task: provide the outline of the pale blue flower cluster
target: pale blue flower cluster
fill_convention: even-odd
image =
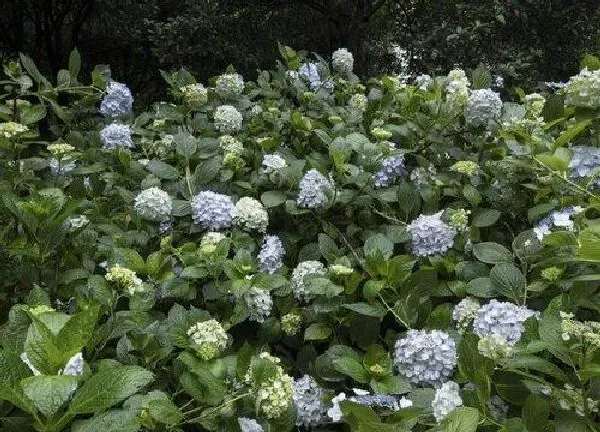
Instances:
[[[355,396],[351,399],[352,401],[365,406],[381,408],[390,410],[397,411],[401,408],[399,402],[399,398],[393,395],[374,395],[369,394],[365,395],[359,395]]]
[[[323,397],[325,393],[322,387],[316,382],[314,378],[308,375],[305,375],[295,381],[293,387],[293,399],[297,414],[296,421],[296,425],[309,427],[318,425],[324,421],[327,409],[323,401]]]
[[[438,387],[452,376],[457,362],[456,343],[447,333],[437,330],[428,331],[411,329],[407,331],[406,335],[395,342],[394,363],[400,374],[416,384],[428,384]]]
[[[233,219],[234,205],[231,197],[210,191],[202,191],[191,199],[192,216],[193,222],[205,229],[214,230],[219,230],[225,228],[229,228],[232,224]]]
[[[460,396],[460,387],[455,381],[448,381],[441,386],[438,390],[437,388],[434,399],[431,404],[436,422],[439,423],[458,407],[462,406],[463,402]]]
[[[318,71],[317,65],[314,63],[306,63],[299,69],[298,76],[309,82],[310,89],[315,90],[322,86],[322,81]]]
[[[415,80],[415,83],[420,90],[425,91],[430,87],[433,82],[433,80],[431,76],[427,74],[423,74],[418,76],[417,76]]]
[[[417,256],[421,257],[425,256],[442,255],[453,246],[454,240],[457,233],[455,229],[443,221],[441,217],[443,212],[441,211],[432,215],[420,215],[417,219],[413,220],[407,228],[411,236],[412,252]]]
[[[564,228],[570,231],[574,230],[574,223],[571,219],[572,216],[580,213],[584,210],[578,206],[573,207],[571,206],[562,210],[553,212],[539,221],[533,229],[533,231],[539,241],[542,241],[546,234],[550,234],[553,227],[557,227]]]
[[[132,94],[129,88],[124,84],[114,81],[112,81],[107,87],[103,98],[100,105],[100,113],[106,117],[115,118],[129,114],[132,108],[133,100]]]
[[[264,432],[264,430],[262,426],[254,419],[244,418],[238,418],[238,422],[240,429],[241,432]]]
[[[331,184],[320,172],[315,169],[311,169],[304,175],[299,184],[299,193],[297,198],[297,202],[300,207],[311,208],[318,208],[326,206],[329,201],[327,194],[331,192],[332,188]]]
[[[576,146],[572,148],[573,155],[569,164],[570,172],[570,178],[575,181],[580,181],[595,174],[597,174],[596,178],[590,183],[591,188],[600,186],[600,148],[585,146]]]
[[[257,258],[258,258],[260,271],[270,274],[272,274],[283,266],[283,258],[285,255],[285,250],[279,237],[277,236],[266,236],[264,240]]]
[[[132,148],[134,145],[131,136],[131,129],[129,125],[115,123],[111,123],[103,128],[100,133],[100,137],[103,144],[103,148],[110,151],[121,148]]]
[[[468,99],[465,113],[466,123],[475,126],[486,126],[490,122],[500,118],[503,104],[499,94],[489,89],[479,89],[472,91]]]
[[[473,330],[476,335],[480,337],[484,337],[494,334],[503,337],[509,344],[514,345],[520,340],[524,329],[523,322],[532,317],[538,317],[540,313],[521,306],[508,302],[500,302],[493,298],[488,304],[482,306],[478,311],[473,323]]]
[[[375,188],[387,187],[399,179],[407,174],[404,163],[404,155],[399,154],[387,157],[382,161],[380,170],[372,176]]]
[[[66,175],[71,171],[76,168],[75,162],[65,160],[61,161],[55,158],[51,158],[49,161],[49,166],[52,174],[57,175]]]

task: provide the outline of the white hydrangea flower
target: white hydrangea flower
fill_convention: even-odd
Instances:
[[[5,122],[0,124],[0,136],[3,136],[5,138],[11,138],[16,136],[27,131],[28,131],[28,127],[15,122]]]
[[[500,118],[503,104],[499,94],[489,89],[479,89],[472,91],[472,92],[468,100],[465,112],[466,123],[473,126],[487,126],[490,122]]]
[[[283,266],[283,258],[285,255],[285,250],[279,237],[275,236],[266,236],[264,240],[257,258],[258,258],[260,270],[271,275],[280,268]]]
[[[238,226],[245,230],[251,231],[254,230],[264,233],[266,231],[268,224],[268,214],[262,203],[251,197],[242,197],[235,205],[233,213],[234,221]]]
[[[210,191],[202,191],[191,199],[192,217],[194,223],[206,229],[215,230],[219,230],[224,228],[228,228],[232,225],[234,209],[234,205],[231,197]]]
[[[469,88],[470,84],[463,69],[455,69],[450,71],[447,77],[446,94],[446,102],[454,109],[462,109],[467,103],[469,95]]]
[[[315,426],[323,422],[326,411],[326,407],[322,400],[325,392],[321,386],[316,382],[314,378],[308,375],[303,376],[294,382],[294,387],[293,398],[297,413],[296,425],[300,426],[302,425],[308,427]]]
[[[574,146],[572,149],[573,153],[572,158],[569,164],[570,172],[570,178],[577,182],[596,175],[595,179],[590,184],[591,187],[596,187],[600,186],[600,148],[585,146]]]
[[[437,255],[442,255],[448,251],[453,245],[455,237],[457,233],[454,228],[442,221],[441,217],[443,210],[433,215],[420,215],[417,219],[413,220],[407,228],[411,236],[412,251],[418,257]]]
[[[481,338],[478,342],[477,348],[479,353],[483,356],[498,362],[502,362],[510,357],[514,350],[513,343],[509,343],[502,335],[492,333]]]
[[[299,193],[297,198],[297,202],[300,207],[311,208],[321,208],[326,206],[329,201],[327,194],[331,193],[333,189],[331,182],[326,179],[321,173],[315,169],[312,169],[305,173],[299,184]]]
[[[197,108],[207,103],[208,99],[208,90],[200,83],[196,83],[194,84],[190,84],[180,88],[182,95],[184,103],[188,105],[193,108]]]
[[[333,53],[332,58],[332,63],[334,70],[341,74],[347,75],[352,73],[354,65],[354,59],[352,53],[345,48],[340,48]]]
[[[509,302],[500,302],[493,298],[488,304],[482,306],[478,311],[473,323],[473,331],[478,337],[483,337],[495,334],[505,338],[509,344],[514,345],[520,340],[524,328],[522,323],[531,317],[539,317],[539,312],[533,311],[525,307],[516,305]]]
[[[81,216],[69,218],[68,221],[69,227],[69,231],[72,232],[84,227],[85,226],[89,223],[89,219],[84,215],[81,215]]]
[[[156,187],[151,187],[140,192],[136,197],[134,201],[134,210],[144,219],[161,222],[169,219],[172,211],[172,199],[168,193]]]
[[[100,136],[104,149],[109,151],[121,148],[132,148],[134,145],[131,136],[131,129],[129,125],[115,123],[111,123],[102,129]]]
[[[278,154],[264,154],[263,159],[262,165],[264,168],[264,172],[269,174],[274,172],[287,166],[285,159]]]
[[[217,108],[214,114],[214,124],[216,129],[220,132],[225,134],[229,134],[237,132],[242,129],[242,125],[243,119],[242,115],[234,106],[228,105],[224,105]]]
[[[586,66],[579,74],[574,76],[569,80],[564,89],[565,101],[565,105],[594,109],[600,107],[600,70],[589,71]]]
[[[394,155],[386,158],[382,161],[380,170],[373,175],[373,179],[375,188],[387,187],[407,174],[404,163],[404,155]]]
[[[265,352],[259,355],[263,359],[273,362],[276,367],[276,372],[275,376],[260,385],[257,389],[257,400],[256,402],[260,412],[264,414],[266,418],[271,419],[280,417],[284,413],[293,405],[293,379],[288,375],[284,373],[283,369],[279,365],[280,359],[272,356]]]
[[[221,149],[226,153],[232,153],[239,154],[243,153],[244,148],[242,143],[238,140],[230,135],[223,135],[218,138],[218,142]]]
[[[303,279],[308,275],[323,276],[327,275],[327,271],[322,263],[318,261],[304,261],[299,263],[297,267],[293,271],[291,280],[294,297],[299,300],[307,302],[313,299],[316,296],[307,290]]]
[[[217,232],[208,232],[204,234],[201,240],[199,250],[204,254],[211,254],[215,252],[216,248],[220,241],[226,238],[225,234]]]
[[[74,170],[78,166],[76,166],[75,162],[66,160],[59,160],[55,158],[49,159],[49,164],[50,170],[53,175],[65,175],[69,173]]]
[[[472,297],[467,297],[462,300],[454,307],[453,312],[453,319],[457,324],[458,329],[462,333],[464,333],[477,314],[480,307],[480,305],[477,300]]]
[[[129,114],[132,108],[133,100],[132,94],[129,88],[124,84],[112,80],[107,87],[103,98],[100,105],[100,113],[106,117],[113,118]]]
[[[437,389],[431,405],[433,410],[433,413],[437,423],[441,423],[448,415],[458,407],[462,406],[463,403],[459,393],[460,389],[459,385],[456,382],[448,381],[441,386],[441,388]]]
[[[394,362],[400,374],[406,377],[415,384],[429,384],[437,386],[446,381],[452,376],[457,362],[456,351],[456,343],[447,333],[437,330],[428,331],[410,329],[404,337],[397,340],[395,345]]]
[[[525,104],[524,104],[526,111],[526,116],[531,119],[535,119],[539,118],[542,114],[543,109],[545,104],[545,98],[541,94],[537,93],[533,93],[525,95]]]
[[[225,98],[235,98],[242,94],[244,90],[244,81],[242,76],[236,73],[228,73],[219,76],[216,81],[215,90],[220,97]]]
[[[346,393],[341,392],[332,399],[332,406],[328,409],[327,414],[330,419],[334,422],[340,422],[343,416],[340,405],[340,402],[346,400]]]
[[[214,319],[211,319],[206,321],[197,323],[188,329],[187,333],[190,338],[190,342],[195,349],[198,356],[202,359],[207,361],[217,357],[224,351],[227,346],[228,339],[227,334],[221,324]]]
[[[352,95],[348,103],[349,106],[357,110],[361,111],[365,111],[367,107],[367,97],[362,94],[359,93]]]
[[[108,271],[105,276],[105,279],[110,282],[114,282],[119,287],[126,290],[132,297],[135,293],[144,291],[142,280],[138,278],[135,272],[127,268],[123,267],[119,264],[114,264]]]
[[[273,299],[268,291],[253,286],[245,295],[244,299],[249,312],[249,320],[263,323],[270,314],[273,306]]]
[[[241,432],[264,432],[264,431],[263,427],[254,419],[244,418],[239,417],[241,418],[238,418],[238,423],[240,427]]]
[[[64,142],[57,142],[47,146],[47,150],[56,158],[61,158],[73,152],[75,149],[74,147]]]

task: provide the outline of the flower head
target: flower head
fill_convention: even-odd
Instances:
[[[207,103],[208,99],[208,92],[206,88],[200,83],[190,84],[180,88],[182,94],[183,102],[192,108],[198,108]]]
[[[297,198],[297,202],[300,207],[311,208],[318,208],[325,207],[329,201],[328,195],[333,189],[332,184],[320,173],[316,169],[312,169],[305,173],[299,184],[299,193]]]
[[[275,236],[266,236],[263,241],[258,257],[259,265],[260,270],[266,273],[272,274],[283,266],[283,258],[285,255],[285,250],[279,237]]]
[[[334,70],[341,74],[346,75],[350,74],[352,72],[354,64],[354,59],[352,53],[345,48],[340,48],[333,53],[332,58],[332,62]]]
[[[539,313],[522,306],[507,302],[500,302],[493,298],[488,304],[482,306],[478,311],[473,323],[474,333],[480,337],[488,336],[495,334],[503,337],[509,344],[514,345],[521,339],[521,335],[524,329],[522,323],[531,317],[538,317]]]
[[[395,345],[394,362],[400,373],[416,384],[429,384],[437,386],[446,381],[452,376],[457,361],[455,341],[447,333],[437,330],[428,331],[411,329],[406,333],[405,337],[398,339]]]
[[[242,115],[234,106],[228,105],[224,105],[219,107],[215,110],[214,117],[214,124],[216,129],[220,132],[225,134],[229,134],[237,132],[242,129],[242,125],[243,119]]]
[[[586,67],[580,73],[574,76],[569,80],[564,89],[565,100],[565,104],[571,106],[587,108],[592,108],[592,109],[600,107],[600,70],[589,71]]]
[[[278,154],[264,154],[263,159],[262,165],[264,168],[264,173],[272,173],[287,166],[286,160]]]
[[[119,266],[121,264],[114,264],[105,275],[106,280],[114,283],[120,288],[125,289],[130,295],[134,295],[137,292],[143,292],[144,290],[143,284],[140,278],[138,278],[135,272],[127,268]]]
[[[271,313],[273,303],[273,299],[268,291],[255,287],[251,287],[249,291],[245,295],[245,300],[249,313],[249,320],[263,323],[266,317],[268,317]]]
[[[305,375],[296,380],[293,387],[293,399],[297,414],[296,424],[300,426],[302,425],[308,427],[317,425],[323,422],[326,412],[326,408],[323,402],[324,390],[310,375]]]
[[[281,317],[281,328],[284,333],[289,336],[295,335],[300,329],[302,322],[302,318],[299,314],[294,312],[289,313]]]
[[[411,236],[411,241],[413,253],[418,256],[444,255],[453,245],[456,234],[456,229],[441,220],[442,211],[432,215],[421,215],[408,226],[408,230]]]
[[[131,136],[131,129],[129,125],[127,125],[116,123],[111,123],[102,129],[100,133],[100,137],[103,144],[103,148],[106,150],[113,150],[121,148],[132,148],[134,145]]]
[[[0,123],[0,136],[6,138],[11,138],[28,131],[28,127],[14,122],[7,122],[3,123]]]
[[[241,197],[235,205],[233,215],[235,223],[240,227],[245,230],[251,231],[255,230],[259,232],[265,232],[268,225],[268,214],[263,205],[255,199],[250,197]]]
[[[470,324],[477,314],[480,307],[480,305],[477,300],[471,297],[467,297],[462,300],[454,307],[452,316],[454,321],[455,321],[460,332],[463,333]]]
[[[467,123],[473,126],[485,126],[491,121],[499,119],[502,111],[502,101],[499,94],[489,89],[479,89],[473,91],[469,97],[465,113],[465,116]]]
[[[301,301],[309,302],[315,295],[308,291],[305,285],[304,278],[307,276],[326,276],[327,271],[322,263],[318,261],[304,261],[299,263],[297,267],[293,270],[291,284],[292,282],[292,290],[295,298]]]
[[[596,187],[600,186],[600,148],[584,146],[574,146],[572,149],[573,155],[569,164],[570,172],[570,178],[575,181],[580,181],[597,175],[591,182],[590,187]]]
[[[142,218],[153,221],[165,221],[169,219],[172,211],[172,199],[168,193],[156,187],[151,187],[140,192],[136,197],[134,201],[134,209]]]
[[[448,381],[441,386],[438,390],[437,388],[434,399],[432,402],[432,407],[435,419],[439,423],[450,414],[453,410],[462,405],[462,400],[459,393],[460,389],[459,385],[456,382]]]
[[[380,170],[373,175],[373,181],[376,188],[386,187],[392,184],[400,178],[404,177],[407,173],[404,163],[404,155],[399,155],[389,156],[382,161]]]
[[[227,346],[228,337],[224,329],[219,322],[214,319],[211,319],[206,321],[197,323],[188,329],[187,333],[190,339],[191,344],[195,349],[198,356],[202,359],[207,361],[217,357],[224,351]]]
[[[244,81],[242,76],[236,73],[227,73],[229,74],[224,74],[218,77],[216,81],[215,89],[218,95],[223,98],[235,98],[243,93],[244,87]]]
[[[502,335],[492,333],[479,339],[477,347],[479,352],[482,356],[501,363],[509,358],[512,354],[514,349],[513,344],[508,342]]]
[[[112,80],[107,87],[103,98],[100,105],[100,113],[106,117],[113,118],[129,114],[132,108],[133,100],[132,94],[129,88],[124,84]]]
[[[234,212],[234,205],[232,200],[229,196],[209,191],[202,191],[191,199],[192,217],[194,223],[206,229],[215,230],[219,230],[225,228],[229,228],[232,224]]]

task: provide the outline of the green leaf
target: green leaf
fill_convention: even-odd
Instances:
[[[551,406],[549,400],[542,398],[538,395],[532,395],[529,395],[522,409],[522,417],[528,429],[533,431],[536,430],[541,430],[546,429],[541,426],[546,423],[550,413]]]
[[[479,421],[479,412],[477,409],[470,407],[459,407],[450,413],[443,421],[441,425],[441,430],[444,432],[476,432]]]
[[[520,355],[512,358],[510,358],[503,366],[505,370],[531,370],[549,375],[557,379],[562,382],[567,382],[568,380],[566,376],[562,370],[554,364],[540,357],[529,355]]]
[[[55,414],[68,400],[77,388],[78,377],[69,375],[57,375],[49,376],[41,375],[26,378],[21,383],[24,392],[27,397],[32,400],[36,407],[44,416],[49,417]]]
[[[77,49],[78,48],[74,48],[70,54],[69,61],[69,72],[71,76],[71,77],[75,78],[79,75],[81,68],[81,58],[80,54]]]
[[[586,130],[592,124],[592,118],[587,120],[581,121],[573,124],[567,127],[554,142],[554,147],[555,149],[566,146],[570,142],[571,142]]]
[[[490,273],[490,279],[496,288],[497,292],[512,300],[516,303],[519,303],[523,298],[526,291],[526,281],[524,276],[520,270],[512,264],[508,263],[501,263],[494,266]]]
[[[46,325],[39,317],[32,317],[32,324],[30,325],[25,343],[25,350],[31,363],[39,370],[43,373],[54,375],[64,366],[63,358],[63,354],[58,347],[58,342],[56,337]]]
[[[25,125],[30,125],[36,123],[45,118],[47,113],[46,109],[44,105],[33,105],[28,107],[24,107],[21,111],[21,115],[20,122]]]
[[[261,201],[266,208],[271,208],[276,207],[282,204],[286,201],[285,193],[278,191],[266,191],[261,196]]]
[[[315,340],[324,340],[329,338],[332,333],[332,329],[327,324],[318,322],[312,324],[305,330],[304,337],[304,341]]]
[[[367,256],[376,253],[378,250],[383,256],[385,260],[389,259],[393,254],[394,245],[392,241],[388,239],[385,235],[381,234],[377,234],[370,237],[365,241],[364,248],[364,252],[365,256]]]
[[[138,415],[135,411],[114,410],[99,414],[87,420],[81,420],[74,423],[71,432],[137,432],[141,426]]]
[[[81,350],[88,342],[93,335],[99,310],[99,306],[91,306],[86,309],[71,317],[58,333],[57,338],[61,343],[61,349],[67,359]]]
[[[542,116],[544,119],[548,123],[563,117],[565,113],[564,100],[564,95],[557,93],[555,93],[547,97],[542,113]]]
[[[478,227],[488,227],[494,225],[498,220],[501,214],[501,212],[497,210],[493,209],[482,209],[477,212],[473,218],[472,225]]]
[[[215,179],[219,173],[221,169],[221,163],[219,159],[215,157],[209,159],[201,161],[196,167],[194,173],[194,181],[196,186],[204,185],[209,183]]]
[[[161,179],[170,180],[174,180],[179,178],[179,174],[178,169],[162,161],[158,160],[150,160],[146,166],[146,169],[157,177]]]
[[[513,262],[513,257],[511,252],[503,246],[499,244],[491,242],[485,242],[483,243],[478,243],[473,245],[473,252],[475,256],[479,261],[490,264],[495,264],[503,262]]]
[[[479,64],[479,66],[473,71],[472,76],[472,87],[475,91],[475,89],[489,89],[492,85],[492,77],[490,72],[483,64]]]
[[[362,315],[380,318],[383,318],[387,312],[385,308],[378,304],[373,305],[366,303],[355,303],[351,304],[344,304],[343,307],[358,313]]]
[[[321,254],[329,263],[333,263],[341,254],[339,249],[334,241],[327,235],[323,233],[318,233],[318,243]]]
[[[0,350],[0,400],[5,400],[20,408],[25,412],[34,413],[35,407],[31,400],[24,393],[20,384],[21,380],[31,375],[31,372],[18,355],[5,350]]]
[[[349,376],[356,381],[360,383],[368,383],[370,380],[370,374],[366,371],[364,367],[360,361],[352,357],[338,357],[340,358],[335,358],[332,362],[335,370],[345,375]]]
[[[177,424],[182,420],[183,416],[177,407],[170,400],[166,399],[156,399],[149,401],[148,406],[150,415],[158,422],[164,424],[168,426],[173,426]]]
[[[109,368],[106,368],[95,374],[89,379],[85,383],[76,394],[69,407],[69,412],[74,414],[81,413],[91,413],[103,411],[111,407],[137,392],[153,380],[153,374],[150,372],[138,366],[126,366],[120,365]]]
[[[174,140],[176,144],[176,152],[182,156],[188,158],[192,156],[196,152],[197,148],[197,143],[194,137],[187,133],[179,133],[174,136]]]
[[[490,278],[484,277],[476,278],[468,282],[466,289],[467,293],[476,297],[485,298],[490,298],[496,296],[496,291],[495,287]]]

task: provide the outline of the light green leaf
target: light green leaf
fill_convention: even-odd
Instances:
[[[365,369],[361,362],[356,359],[352,357],[338,357],[340,358],[335,358],[332,362],[335,370],[345,375],[349,376],[356,381],[360,383],[368,383],[370,380],[370,375]]]
[[[323,323],[313,323],[305,330],[304,337],[304,341],[315,340],[324,340],[328,338],[332,334],[332,330],[327,324]]]
[[[73,432],[137,432],[141,426],[138,415],[135,411],[113,410],[95,416],[87,420],[82,420],[75,422],[71,430]]]
[[[513,262],[513,258],[512,254],[508,249],[501,245],[497,243],[489,242],[485,242],[481,243],[473,244],[473,252],[475,256],[479,261],[490,264],[495,264],[503,262]]]
[[[285,193],[278,191],[266,191],[261,196],[261,201],[266,208],[271,208],[276,207],[282,204],[286,201]]]
[[[442,423],[441,428],[443,432],[476,432],[479,421],[479,412],[477,409],[469,407],[459,407],[453,411],[446,417]]]
[[[178,178],[179,174],[178,169],[162,161],[158,160],[152,160],[147,163],[146,169],[159,178],[169,180],[174,180]]]
[[[68,400],[77,388],[78,377],[69,375],[40,375],[26,378],[21,383],[24,393],[32,400],[36,407],[44,416],[48,417],[54,415]]]

